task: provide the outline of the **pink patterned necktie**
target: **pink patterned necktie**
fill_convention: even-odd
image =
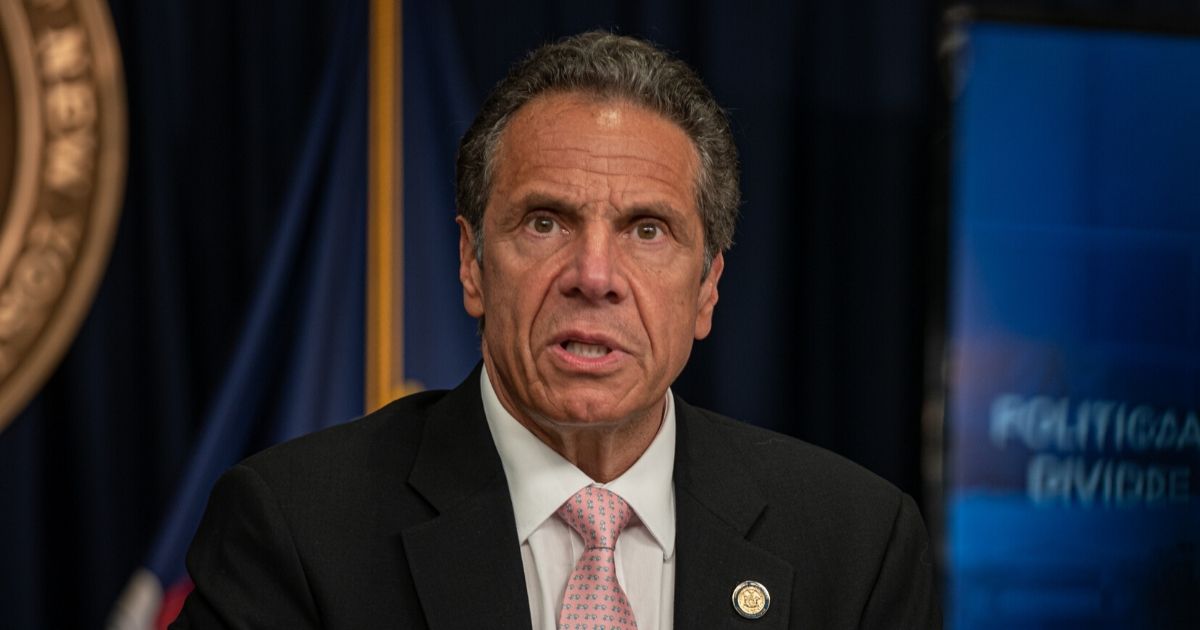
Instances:
[[[617,581],[615,562],[615,546],[617,538],[633,515],[632,509],[617,494],[601,488],[590,486],[579,491],[559,508],[557,515],[582,536],[586,548],[568,579],[561,606],[558,624],[559,630],[636,630],[637,625],[626,595]]]

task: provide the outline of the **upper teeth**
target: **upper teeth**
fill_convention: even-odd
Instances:
[[[565,349],[570,353],[587,358],[596,358],[604,356],[609,352],[608,348],[602,345],[598,345],[588,344],[576,341],[570,341],[566,343]]]

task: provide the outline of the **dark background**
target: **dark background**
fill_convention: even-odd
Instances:
[[[493,2],[480,0],[449,3],[462,61],[478,99],[527,48],[564,34],[599,27],[651,38],[693,64],[730,112],[743,158],[745,205],[722,285],[714,335],[698,346],[676,390],[691,401],[825,446],[860,462],[920,498],[920,419],[927,364],[936,366],[943,286],[946,107],[936,53],[943,4],[930,0],[758,2],[687,1]],[[104,282],[76,342],[40,395],[0,436],[0,628],[99,627],[133,570],[142,563],[178,481],[206,410],[226,373],[280,214],[346,1],[290,0],[159,2],[109,0],[124,60],[129,113],[129,172],[120,228]],[[1042,2],[976,4],[1058,10],[1084,9],[1157,18],[1200,15],[1195,2]],[[367,45],[365,23],[347,31]],[[428,8],[434,0],[411,0],[405,10]]]

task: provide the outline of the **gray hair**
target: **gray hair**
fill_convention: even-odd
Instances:
[[[704,224],[705,244],[704,272],[706,276],[714,255],[730,248],[740,201],[738,156],[727,116],[691,68],[648,42],[601,31],[590,31],[537,48],[516,64],[491,92],[460,144],[457,157],[457,182],[456,201],[459,213],[471,226],[474,235],[477,260],[482,261],[483,215],[491,190],[494,160],[503,133],[516,111],[536,97],[547,93],[584,92],[607,98],[624,98],[659,114],[678,125],[692,140],[699,158],[699,170],[695,184],[697,206]]]

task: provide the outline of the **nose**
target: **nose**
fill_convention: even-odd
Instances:
[[[569,248],[570,259],[560,278],[560,290],[569,297],[581,297],[595,303],[603,302],[618,303],[628,295],[628,282],[623,270],[618,235],[598,226],[594,226],[582,231]]]

